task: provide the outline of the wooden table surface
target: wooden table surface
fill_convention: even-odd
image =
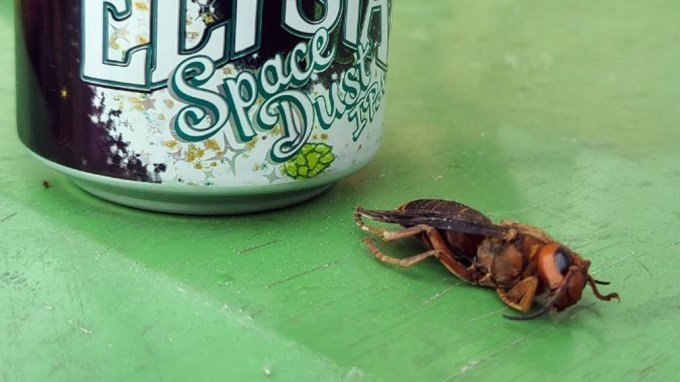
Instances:
[[[12,3],[5,0],[0,7],[0,202],[0,380],[259,380],[429,380],[670,380],[680,372],[678,361],[680,290],[677,280],[680,258],[680,3],[673,1],[522,1],[396,1],[394,7],[385,145],[374,162],[317,199],[297,207],[250,216],[201,218],[161,215],[121,207],[93,198],[33,159],[17,140],[15,128]],[[577,307],[530,322],[511,322],[500,317],[509,312],[492,291],[463,285],[434,260],[405,271],[385,266],[367,254],[351,216],[356,205],[384,209],[424,197],[456,199],[482,210],[495,220],[506,218],[539,225],[592,261],[593,274],[613,284],[602,289],[621,293],[622,303],[601,303],[587,290]],[[397,257],[418,252],[416,243],[398,243],[384,249]]]

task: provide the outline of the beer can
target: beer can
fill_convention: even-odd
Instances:
[[[41,161],[71,178],[80,188],[107,200],[142,209],[185,214],[222,214],[260,211],[298,203],[322,193],[336,181],[360,169],[374,157],[382,141],[389,48],[391,0],[17,0],[17,42],[16,46],[18,131],[23,144]]]

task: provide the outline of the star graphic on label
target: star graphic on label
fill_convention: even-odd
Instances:
[[[233,174],[237,176],[236,170],[236,166],[235,164],[237,159],[248,151],[248,147],[237,148],[231,147],[227,147],[222,158],[222,162],[227,163],[232,170]]]
[[[270,174],[263,176],[268,180],[269,184],[273,184],[276,181],[282,178],[277,174],[276,169],[274,169]]]
[[[127,37],[129,33],[127,29],[128,27],[129,26],[125,25],[121,27],[117,27],[114,25],[110,25],[114,32],[112,36],[113,39],[117,39],[120,38],[124,40],[129,42],[127,38]]]
[[[143,28],[148,27],[147,19],[145,18],[138,18],[137,20],[138,26],[139,28]]]
[[[145,110],[147,110],[155,109],[155,106],[156,100],[151,98],[147,96],[144,100],[139,103],[144,107]]]
[[[228,65],[222,69],[224,74],[226,75],[230,75],[234,73],[234,68],[232,66]]]

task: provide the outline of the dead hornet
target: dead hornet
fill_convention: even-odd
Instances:
[[[525,314],[518,316],[503,316],[513,320],[527,320],[539,317],[554,307],[558,312],[576,303],[581,297],[587,282],[597,298],[606,301],[620,299],[617,293],[601,295],[595,284],[607,285],[609,283],[596,280],[588,273],[590,262],[554,239],[536,227],[512,221],[505,221],[495,224],[483,214],[458,202],[439,200],[417,200],[408,203],[395,210],[366,210],[359,207],[355,214],[356,223],[365,231],[379,236],[386,241],[393,241],[416,236],[428,250],[410,258],[399,259],[388,256],[381,252],[369,237],[364,240],[373,255],[382,262],[407,267],[417,264],[431,257],[436,258],[452,273],[465,282],[495,289],[498,295],[506,305]],[[398,224],[405,228],[397,231],[390,231],[366,225],[362,217],[367,217],[377,221]],[[535,299],[548,300],[544,305],[532,313],[528,313]]]

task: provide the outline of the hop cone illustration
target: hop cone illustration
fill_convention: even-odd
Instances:
[[[309,143],[304,145],[297,155],[283,165],[283,172],[290,177],[297,179],[308,179],[313,178],[321,174],[328,169],[336,157],[331,146],[323,143]]]

